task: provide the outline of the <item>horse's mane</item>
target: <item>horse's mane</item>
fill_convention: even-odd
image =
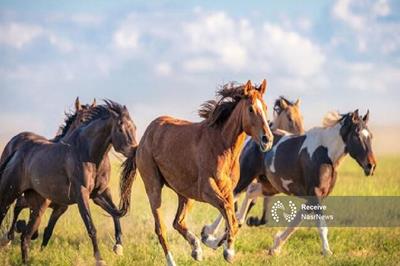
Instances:
[[[108,99],[105,99],[104,102],[106,104],[100,105],[98,105],[90,109],[87,113],[87,118],[83,123],[85,126],[95,120],[100,119],[108,118],[111,114],[111,112],[115,112],[116,113],[120,116],[128,114],[127,113],[126,108],[120,104]]]
[[[280,96],[279,98],[275,100],[274,106],[273,109],[275,113],[279,115],[282,111],[282,110],[281,103],[280,105],[281,100],[285,101],[287,105],[294,106],[294,103],[283,96]]]
[[[205,119],[207,124],[212,127],[218,127],[224,124],[229,117],[235,107],[244,96],[244,91],[245,85],[234,82],[230,82],[220,87],[216,94],[217,100],[211,100],[207,101],[201,105],[198,111],[199,116]]]
[[[327,128],[335,126],[336,124],[340,122],[344,119],[346,115],[343,115],[341,114],[337,111],[331,111],[326,114],[323,119],[322,124],[324,128]]]
[[[56,135],[51,141],[56,142],[57,142],[66,135],[77,116],[77,113],[75,112],[65,112],[65,114],[66,118],[65,118],[63,123],[59,128]],[[84,111],[82,119],[84,120],[88,119],[88,112],[86,112]]]

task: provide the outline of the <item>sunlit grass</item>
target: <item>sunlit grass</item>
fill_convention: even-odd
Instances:
[[[315,228],[301,228],[292,236],[283,248],[282,253],[279,257],[268,257],[266,251],[273,241],[273,236],[280,229],[267,227],[251,228],[244,226],[239,232],[236,243],[236,255],[235,265],[392,265],[398,265],[400,254],[400,228],[331,228],[329,232],[330,245],[334,255],[325,259],[320,253],[321,249],[319,236]],[[134,184],[132,195],[132,205],[129,215],[122,218],[124,257],[117,257],[112,251],[114,240],[113,220],[94,204],[91,208],[98,234],[100,249],[104,258],[109,265],[163,265],[165,262],[162,250],[154,233],[153,220],[141,179],[139,176]],[[65,215],[59,220],[49,245],[44,251],[40,251],[40,245],[43,229],[51,213],[48,209],[41,225],[39,240],[32,241],[30,256],[32,265],[94,265],[92,246],[76,206],[71,206]],[[400,156],[380,157],[376,173],[373,177],[366,177],[354,161],[347,158],[341,168],[333,195],[393,195],[400,196]],[[177,207],[177,200],[175,194],[166,188],[163,195],[163,210],[171,249],[178,265],[200,265],[190,257],[190,247],[171,226]],[[196,203],[188,219],[189,228],[199,236],[203,224],[210,222],[217,214],[216,210],[206,204]],[[0,265],[21,265],[19,237],[9,247],[0,250]],[[204,260],[201,264],[208,265],[220,265],[225,263],[221,248],[215,251],[203,246]],[[112,184],[115,201],[118,201],[118,171],[119,163],[117,160],[113,166]],[[258,204],[252,211],[252,214],[260,214],[262,205]],[[23,211],[23,217],[27,217],[27,211]]]

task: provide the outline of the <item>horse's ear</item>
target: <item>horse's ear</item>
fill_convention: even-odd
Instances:
[[[267,83],[266,79],[264,79],[261,84],[258,90],[259,90],[259,92],[263,95],[266,91],[267,87]]]
[[[283,99],[282,98],[279,100],[279,104],[282,110],[286,109],[288,106],[287,102]]]
[[[251,79],[250,81],[249,79],[244,88],[244,95],[247,96],[250,92],[252,89]]]
[[[363,120],[365,123],[368,123],[369,119],[369,110],[366,111],[368,112],[364,115]]]
[[[352,114],[352,122],[355,123],[359,121],[359,111],[357,108]]]
[[[97,102],[96,104],[96,99],[95,97],[91,105],[92,108],[96,106]]]
[[[298,98],[294,104],[295,105],[298,107],[300,106],[301,100],[299,99]]]
[[[80,101],[78,96],[75,101],[75,110],[77,111],[81,110],[81,106]]]

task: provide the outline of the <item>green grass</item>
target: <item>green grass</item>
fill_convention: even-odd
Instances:
[[[267,227],[251,228],[244,226],[237,235],[235,265],[399,265],[400,249],[400,228],[330,228],[329,233],[329,241],[334,255],[325,259],[320,253],[321,249],[319,236],[315,228],[300,228],[283,247],[281,255],[277,257],[269,257],[266,252],[273,240],[273,236],[280,229]],[[165,264],[163,253],[154,231],[153,220],[140,176],[135,182],[132,197],[132,206],[129,214],[122,219],[124,256],[118,257],[112,251],[114,240],[112,219],[96,206],[91,206],[92,213],[98,233],[98,238],[101,252],[108,265],[160,265]],[[48,219],[51,210],[47,211],[40,228],[40,240],[32,241],[30,256],[31,265],[94,265],[92,246],[76,207],[72,205],[65,215],[59,220],[49,245],[44,251],[40,251],[40,245],[43,229]],[[393,195],[400,196],[400,156],[388,156],[379,158],[379,163],[375,176],[365,177],[362,171],[353,160],[347,158],[341,168],[333,195]],[[168,189],[164,189],[163,202],[163,209],[171,250],[178,265],[200,265],[190,257],[190,247],[171,226],[177,206],[176,196]],[[188,224],[191,230],[199,235],[203,225],[210,222],[217,214],[216,210],[205,204],[195,203],[188,219]],[[19,238],[10,245],[0,250],[0,265],[21,265]],[[221,248],[215,251],[203,246],[204,256],[203,265],[220,265],[225,263]],[[118,189],[118,171],[119,163],[115,162],[113,172],[112,185],[116,200]],[[259,214],[262,206],[259,204],[252,210],[252,214]],[[27,217],[27,210],[22,214]]]

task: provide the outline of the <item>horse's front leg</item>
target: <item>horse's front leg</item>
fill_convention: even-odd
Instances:
[[[89,204],[89,196],[90,194],[88,190],[85,186],[82,185],[76,188],[77,202],[79,210],[81,217],[83,220],[87,230],[92,242],[94,254],[96,261],[96,265],[106,265],[105,261],[102,258],[98,247],[96,230],[90,213]]]
[[[202,238],[203,243],[215,249],[217,247],[221,245],[225,242],[224,251],[224,257],[228,262],[232,262],[234,258],[235,253],[234,248],[234,242],[238,229],[238,224],[235,213],[234,208],[234,200],[233,191],[231,186],[230,179],[219,180],[217,184],[214,178],[209,178],[207,183],[203,186],[202,193],[202,199],[209,203],[215,207],[220,211],[226,222],[227,230],[221,239],[218,239],[218,244],[214,241],[210,242],[208,239]]]
[[[115,236],[116,242],[113,248],[114,253],[121,256],[123,255],[122,237],[122,233],[120,221],[120,218],[116,216],[111,213],[109,213],[105,205],[106,203],[110,207],[116,210],[118,210],[118,209],[112,200],[112,196],[109,188],[106,188],[102,193],[95,198],[93,199],[95,203],[96,204],[111,215],[113,219],[115,231]]]

